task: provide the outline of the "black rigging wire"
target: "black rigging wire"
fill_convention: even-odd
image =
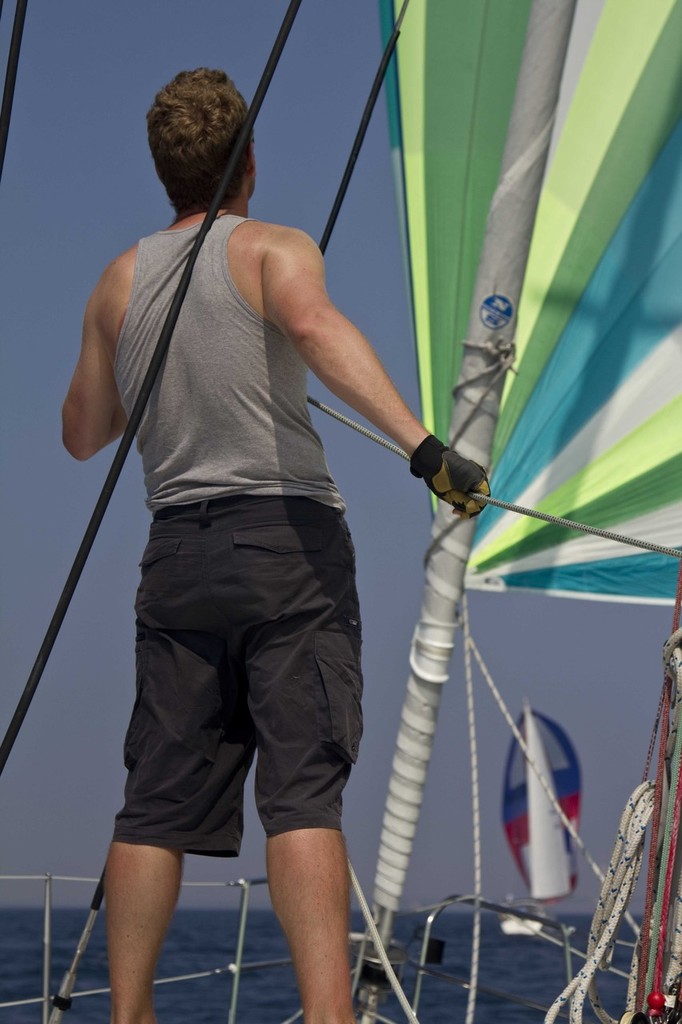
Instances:
[[[324,255],[342,204],[360,151],[364,140],[371,116],[399,37],[402,23],[410,0],[404,0],[403,4],[385,48],[370,92],[344,173],[325,228],[319,246],[320,250]]]
[[[0,181],[2,177],[10,123],[23,30],[27,5],[27,0],[17,0],[14,20],[8,56],[2,104],[0,111]],[[0,14],[2,10],[2,0],[0,0]]]
[[[220,208],[223,195],[251,138],[254,124],[302,0],[291,0],[260,81],[220,183],[195,240],[135,404],[78,551],[32,670],[0,748],[0,775],[3,770],[34,695],[77,585],[131,446],[158,373],[166,354],[185,297],[200,248]]]

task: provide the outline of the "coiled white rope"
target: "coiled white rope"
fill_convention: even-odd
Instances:
[[[602,1024],[615,1024],[615,1020],[608,1015],[601,1006],[596,988],[596,972],[609,966],[613,950],[616,932],[623,917],[639,874],[645,845],[646,829],[654,808],[654,784],[648,781],[643,783],[634,791],[622,816],[613,853],[590,929],[586,963],[553,1003],[545,1018],[545,1024],[552,1024],[570,999],[570,1024],[582,1024],[585,999],[589,994],[593,1008]],[[631,981],[627,1009],[633,1009],[629,1002],[635,998]]]

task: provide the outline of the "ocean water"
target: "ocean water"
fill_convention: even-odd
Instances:
[[[502,989],[516,998],[530,999],[547,1008],[567,983],[562,950],[534,938],[502,936],[495,916],[484,915],[476,1020],[512,1024],[543,1021],[544,1011],[501,1000],[496,993]],[[179,909],[176,915],[159,964],[159,978],[224,968],[233,960],[237,935],[237,911]],[[7,909],[0,912],[0,1003],[40,995],[42,982],[42,911],[38,909]],[[158,1024],[217,1024],[228,1021],[233,976],[227,972],[155,988]],[[237,1020],[249,1024],[276,1024],[295,1014],[299,1006],[292,968],[288,965],[246,970],[240,980]],[[433,968],[465,980],[469,977],[472,915],[466,911],[443,913],[432,934],[444,943],[442,962]],[[422,1024],[451,1024],[464,1020],[467,992],[462,986],[428,976],[424,981],[418,1016]],[[249,913],[244,959],[247,964],[287,958],[287,948],[271,911],[255,909]],[[53,915],[52,993],[57,990],[64,972],[70,963],[87,914],[83,910],[55,909]],[[101,913],[79,969],[75,992],[107,986],[103,917]],[[63,1019],[68,1024],[107,1024],[109,999],[106,994],[76,999]],[[601,973],[598,987],[606,1008],[617,1020],[624,1008],[625,980]],[[405,944],[412,958],[418,957],[423,916],[398,917],[395,936]],[[0,1024],[41,1024],[41,1006],[37,1004],[0,1008]],[[577,929],[572,943],[583,948],[590,921],[587,915],[567,919]],[[392,995],[380,1007],[381,1014],[399,1022],[406,1018]],[[407,966],[403,982],[409,999],[414,989],[414,972]],[[626,971],[630,954],[625,949],[616,956]],[[597,1020],[590,1010],[584,1020]],[[574,959],[574,971],[578,970],[581,961]],[[360,929],[359,917],[352,925]]]

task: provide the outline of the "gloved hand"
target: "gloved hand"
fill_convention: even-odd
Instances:
[[[470,518],[479,514],[484,506],[466,495],[471,491],[490,495],[489,483],[484,469],[476,463],[464,458],[455,451],[449,449],[433,435],[428,435],[415,450],[410,461],[410,471],[415,476],[424,479],[429,489],[441,499],[452,505],[454,511],[464,518]]]

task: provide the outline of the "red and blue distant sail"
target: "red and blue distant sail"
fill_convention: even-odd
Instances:
[[[505,770],[502,815],[505,832],[515,861],[532,898],[549,902],[567,896],[575,887],[577,879],[573,841],[529,763],[515,738],[511,745]],[[577,830],[580,808],[580,768],[575,750],[565,731],[554,721],[526,707],[517,724],[528,748],[529,756],[545,779],[568,820]]]

